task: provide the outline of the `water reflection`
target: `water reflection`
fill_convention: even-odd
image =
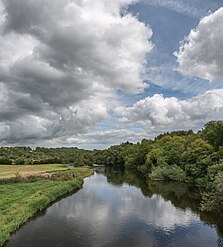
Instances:
[[[147,184],[140,178],[131,173],[126,173],[108,169],[104,170],[101,167],[94,175],[86,179],[82,190],[77,193],[62,200],[47,209],[46,214],[30,222],[23,227],[12,238],[6,247],[26,247],[30,246],[35,247],[62,246],[66,247],[79,246],[130,246],[152,246],[157,247],[162,246],[221,246],[220,239],[215,228],[208,225],[201,221],[197,212],[198,208],[199,197],[196,191],[185,185],[153,183]]]
[[[215,225],[222,240],[223,232],[223,221],[222,217],[205,213],[200,211],[199,208],[201,197],[198,190],[193,186],[191,185],[173,182],[153,181],[146,181],[141,177],[134,172],[128,171],[125,172],[120,170],[116,170],[109,168],[104,168],[104,170],[99,170],[96,172],[106,174],[108,181],[114,185],[121,185],[124,183],[140,188],[142,193],[146,196],[151,197],[155,194],[156,195],[161,195],[166,201],[170,201],[176,207],[182,209],[189,209],[199,216],[204,222],[210,225]]]

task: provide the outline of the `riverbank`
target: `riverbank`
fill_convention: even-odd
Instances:
[[[84,178],[91,175],[93,172],[90,168],[86,167],[79,167],[71,170],[61,171],[52,172],[48,178],[44,177],[38,177],[32,176],[31,179],[23,178],[17,178],[18,180],[9,181],[4,184],[0,184],[0,247],[9,239],[11,234],[15,231],[30,218],[34,216],[37,212],[45,208],[50,204],[55,201],[60,197],[69,193],[73,191],[79,190],[82,186]]]

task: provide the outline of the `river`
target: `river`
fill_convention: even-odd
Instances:
[[[221,235],[223,230],[221,221],[210,216],[200,213],[198,207],[200,198],[199,194],[195,189],[183,184],[154,182],[152,183],[145,183],[142,178],[136,176],[129,172],[125,173],[108,169],[99,168],[91,177],[86,178],[82,189],[76,193],[60,200],[52,205],[38,216],[28,222],[17,231],[6,245],[6,247],[105,247],[176,247],[218,247],[223,246]]]

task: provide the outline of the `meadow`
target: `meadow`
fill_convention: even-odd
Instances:
[[[46,165],[42,165],[41,169],[36,167],[30,168],[30,166],[22,166],[20,172],[32,171],[42,171],[51,170],[50,174],[53,175],[49,178],[33,175],[29,177],[33,178],[27,180],[27,177],[17,176],[17,179],[11,179],[0,185],[0,247],[9,239],[10,235],[14,232],[30,218],[34,216],[39,211],[44,209],[50,204],[62,196],[79,189],[82,187],[84,177],[91,175],[93,172],[89,167],[79,167],[64,171],[55,171],[55,169],[64,168],[58,165]],[[8,168],[3,166],[0,171],[8,171],[13,174],[18,171],[18,170],[11,166]]]
[[[67,168],[67,167],[61,164],[42,164],[40,165],[0,165],[0,179],[2,178],[6,178],[15,177],[19,174],[22,176],[26,176],[31,175],[38,174],[50,171],[62,170],[66,170]]]

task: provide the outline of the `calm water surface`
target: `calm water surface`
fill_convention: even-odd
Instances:
[[[171,246],[176,247],[184,246],[195,247],[208,247],[223,246],[220,237],[221,224],[211,217],[204,215],[199,215],[198,208],[199,197],[196,191],[182,184],[162,183],[145,184],[142,180],[129,173],[107,170],[108,171],[96,172],[93,176],[86,178],[83,188],[78,192],[59,201],[51,206],[41,215],[30,221],[14,234],[11,239],[6,245],[6,247],[89,247],[113,246],[116,247],[122,246],[131,247],[167,247]]]

